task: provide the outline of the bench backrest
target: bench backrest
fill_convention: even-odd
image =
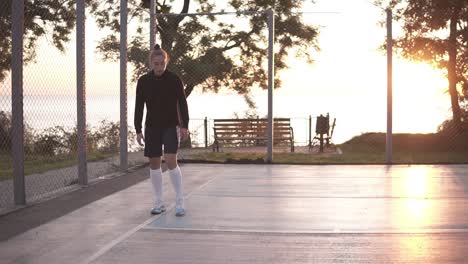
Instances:
[[[262,138],[266,137],[268,123],[268,119],[264,118],[260,118],[256,119],[214,119],[214,131],[216,137],[228,138],[247,137],[258,138]],[[289,138],[291,133],[290,129],[291,125],[290,122],[290,118],[274,118],[274,136],[276,139],[281,138]]]

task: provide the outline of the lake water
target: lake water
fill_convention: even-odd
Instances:
[[[334,136],[334,142],[339,143],[365,132],[386,132],[386,101],[384,97],[377,100],[373,97],[353,96],[329,97],[323,96],[318,97],[310,96],[286,96],[275,96],[274,103],[274,116],[279,117],[291,117],[296,140],[300,144],[306,143],[308,139],[308,116],[313,116],[313,129],[315,125],[315,116],[329,112],[332,118],[338,118]],[[67,126],[74,126],[76,122],[76,98],[72,96],[33,95],[24,97],[24,110],[25,120],[30,127],[38,130],[58,125]],[[243,117],[248,109],[243,97],[238,95],[194,94],[188,97],[189,110],[191,118],[190,129],[198,135],[197,140],[203,141],[203,119],[226,118],[231,118],[236,116]],[[410,111],[405,107],[394,105],[394,132],[435,132],[437,127],[449,114],[445,105],[434,106],[428,109],[415,107]],[[120,114],[119,108],[120,102],[118,96],[100,96],[94,95],[86,97],[87,121],[90,126],[95,126],[102,120],[118,121]],[[257,106],[256,114],[261,117],[265,117],[267,113],[267,95],[263,93],[253,97]],[[133,128],[134,102],[134,95],[128,95],[128,124]],[[11,112],[11,98],[7,96],[0,96],[0,110]],[[208,129],[210,135],[212,130],[210,125]]]

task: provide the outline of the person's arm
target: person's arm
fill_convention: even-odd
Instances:
[[[181,119],[181,124],[182,128],[188,129],[189,119],[188,105],[187,102],[184,90],[184,86],[182,81],[179,77],[177,81],[178,101],[178,105],[180,112]]]
[[[134,117],[134,126],[136,130],[137,135],[138,134],[142,133],[142,123],[144,107],[144,101],[145,103],[143,92],[143,88],[142,81],[139,79],[137,83],[136,94],[135,108]]]

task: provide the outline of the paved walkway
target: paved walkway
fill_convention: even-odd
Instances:
[[[465,263],[468,258],[468,165],[420,166],[366,166],[212,165],[184,164],[183,167],[187,214],[184,218],[175,218],[173,208],[161,216],[150,216],[147,211],[151,206],[151,189],[147,178],[148,167],[121,177],[102,182],[37,206],[18,211],[0,218],[0,263]],[[166,200],[172,205],[174,197],[167,174],[164,179]],[[44,217],[53,213],[56,217]]]

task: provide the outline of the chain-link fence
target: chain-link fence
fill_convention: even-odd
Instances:
[[[387,36],[387,30],[377,23],[385,20],[385,11],[374,7],[374,12],[364,19],[356,19],[355,9],[350,13],[345,6],[339,12],[323,13],[275,13],[275,28],[275,84],[273,115],[278,120],[274,122],[274,153],[278,154],[274,161],[292,163],[386,163],[387,135],[387,59],[384,47]],[[181,75],[186,85],[191,116],[196,123],[189,126],[192,134],[190,143],[184,143],[180,159],[187,160],[264,162],[266,154],[266,132],[268,101],[267,92],[260,88],[266,88],[268,23],[264,13],[256,14],[201,14],[193,15],[158,14],[158,42],[167,47],[173,59],[168,67]],[[444,76],[426,65],[414,65],[398,56],[394,61],[393,110],[393,162],[403,163],[466,162],[466,148],[460,133],[443,139],[440,125],[450,118],[450,107],[448,98],[443,98]],[[436,75],[438,90],[429,95],[423,94],[432,81],[426,81],[428,75]],[[242,57],[252,42],[258,44],[248,57]],[[427,142],[433,140],[445,148],[433,148]],[[427,147],[433,149],[429,155],[426,151]],[[425,74],[410,74],[418,71]],[[416,101],[417,96],[425,99]]]
[[[75,57],[70,53],[71,46],[65,39],[74,36],[75,9],[73,5],[55,6],[51,3],[42,3],[43,7],[48,8],[42,10],[25,0],[25,21],[31,16],[33,25],[25,24],[24,44],[23,91],[24,149],[24,170],[25,178],[24,182],[26,202],[30,203],[61,192],[73,187],[77,182],[78,174],[76,168],[76,97],[71,96],[76,91],[75,87],[76,83]],[[34,32],[34,28],[42,25],[43,33]],[[58,33],[52,34],[53,30]]]
[[[87,51],[89,55],[86,65],[87,76],[86,89],[86,101],[87,123],[89,126],[87,152],[88,165],[87,163],[88,175],[90,180],[118,171],[120,162],[119,158],[120,134],[120,115],[119,68],[119,61],[110,61],[106,62],[101,60],[98,52],[95,47],[90,47]],[[97,30],[95,25],[89,23],[88,32],[93,32]]]
[[[236,13],[187,15],[157,14],[158,27],[157,42],[161,43],[163,48],[169,47],[168,51],[171,57],[171,61],[168,68],[180,75],[186,86],[186,92],[191,119],[189,128],[191,132],[190,143],[183,142],[179,159],[186,160],[210,160],[209,156],[230,155],[234,156],[241,152],[265,157],[267,152],[265,127],[266,119],[261,118],[263,126],[256,136],[252,129],[243,129],[237,119],[252,119],[262,115],[266,116],[268,109],[267,98],[253,96],[254,91],[264,93],[268,86],[268,36],[269,30],[267,13],[263,12],[240,12]],[[221,124],[222,128],[219,127],[219,121],[229,119],[227,124]],[[255,144],[248,138],[258,136]]]
[[[23,79],[22,90],[24,143],[24,160],[20,162],[24,169],[24,195],[27,203],[33,203],[77,187],[79,182],[78,172],[77,109],[77,100],[76,78],[77,74],[76,63],[76,23],[75,3],[70,1],[58,6],[54,1],[33,4],[25,0],[25,21],[23,43]],[[88,65],[87,92],[86,104],[87,108],[87,179],[91,181],[119,170],[119,82],[118,63],[104,62],[99,58],[94,46],[86,44],[92,48],[87,50],[86,60]],[[0,173],[0,212],[8,211],[15,206],[14,195],[15,189],[13,175],[12,134],[12,84],[10,75],[12,51],[11,20],[12,1],[2,1],[0,8],[1,12],[0,23],[1,44],[0,115]],[[98,32],[95,22],[88,21],[87,26],[88,37],[94,36],[88,32]],[[91,38],[90,44],[97,41]]]
[[[385,56],[378,52],[378,48],[385,39],[385,30],[381,30],[370,42],[363,38],[367,33],[367,26],[357,33],[353,25],[347,25],[350,14],[276,13],[275,18],[275,79],[276,89],[274,93],[273,114],[275,119],[273,127],[273,152],[278,155],[276,161],[290,163],[299,162],[304,163],[341,162],[346,163],[385,162],[385,122],[378,122],[386,119],[386,71]],[[269,25],[265,13],[254,14],[186,15],[158,14],[159,40],[163,46],[174,47],[168,51],[173,58],[169,68],[180,74],[186,84],[190,113],[197,123],[189,126],[192,134],[191,142],[181,150],[181,158],[185,160],[231,161],[264,162],[267,153],[268,95],[267,91],[268,39]],[[331,42],[331,38],[338,35],[349,37],[353,34],[362,34],[357,42],[346,45]],[[350,73],[357,60],[364,64],[362,71]],[[369,79],[369,68],[376,76]],[[174,32],[167,32],[164,28],[171,28]],[[321,36],[321,30],[328,33]],[[349,50],[360,51],[355,54]]]
[[[189,129],[191,134],[190,145],[186,142],[182,145],[181,156],[181,160],[197,160],[205,158],[208,159],[208,155],[218,152],[225,154],[230,153],[258,153],[258,155],[265,155],[266,143],[264,139],[256,142],[251,142],[247,140],[236,142],[226,146],[220,143],[217,146],[215,135],[215,122],[219,122],[221,119],[214,119],[206,117],[204,119],[198,118],[191,118]],[[276,145],[275,152],[279,153],[283,152],[288,153],[311,153],[320,151],[320,138],[315,136],[315,127],[318,117],[289,117],[289,126],[294,137],[292,140],[295,143],[291,146],[288,141],[288,144],[281,146]],[[333,129],[331,127],[328,141],[326,133],[323,139],[323,147],[330,147]],[[238,118],[239,122],[243,121],[255,124],[261,122],[262,118],[257,117],[248,119],[242,118]],[[238,120],[235,116],[231,119]],[[228,121],[231,123],[237,121]],[[333,124],[333,120],[329,123]]]
[[[12,164],[12,160],[11,123],[11,112],[7,110],[11,109],[11,96],[9,96],[11,92],[11,82],[8,80],[10,75],[6,72],[0,85],[0,155],[0,211],[6,208],[10,208],[14,206],[13,185],[11,180]]]
[[[457,130],[453,127],[452,114],[449,96],[445,92],[447,80],[445,75],[428,65],[413,63],[399,56],[393,56],[393,110],[389,110],[387,104],[387,73],[388,67],[385,46],[388,31],[377,23],[385,20],[385,11],[375,8],[373,14],[366,14],[366,19],[358,18],[354,8],[350,13],[345,6],[337,13],[276,13],[275,67],[276,89],[274,93],[273,114],[278,121],[274,123],[274,144],[275,162],[298,163],[386,163],[388,114],[392,114],[393,163],[467,163],[466,129]],[[183,159],[219,161],[224,162],[264,162],[266,154],[266,139],[267,93],[254,85],[246,85],[250,100],[256,107],[241,103],[243,97],[236,94],[223,93],[222,89],[231,87],[226,84],[215,83],[214,87],[195,86],[194,91],[200,92],[189,96],[189,104],[192,114],[199,119],[205,116],[209,119],[206,126],[194,125],[191,129],[196,136],[192,139],[192,146],[208,145],[208,148],[182,149]],[[207,24],[208,31],[180,31],[199,45],[229,47],[231,30],[225,30],[226,38],[216,38],[217,27]],[[218,62],[214,54],[202,52],[197,54],[211,65],[223,66],[229,63],[229,55],[235,54],[241,58],[242,51],[233,49],[223,57],[226,62]],[[176,61],[176,67],[186,82],[198,77],[200,72],[190,70],[193,64],[183,66]],[[252,17],[237,15],[235,30],[248,32]],[[241,77],[247,79],[265,66],[265,62],[256,64]],[[225,25],[231,23],[229,16],[215,16],[212,20]],[[263,60],[267,59],[266,37],[256,42],[261,44]],[[204,15],[186,17],[179,15],[189,25],[191,20],[203,21]],[[266,20],[257,20],[254,26],[268,28]],[[226,75],[224,80],[231,84],[237,81],[233,75]],[[305,37],[315,30],[317,34],[311,40]],[[464,100],[460,100],[463,115],[466,111]],[[206,44],[205,38],[219,40]],[[401,30],[395,29],[396,37],[402,34]],[[221,90],[217,95],[205,92]],[[279,56],[284,50],[288,51],[287,56]],[[240,61],[243,66],[252,65],[245,61]],[[208,134],[200,138],[200,132]],[[165,14],[158,17],[166,18]],[[161,41],[165,40],[162,34]]]
[[[273,162],[314,164],[331,163],[386,163],[387,130],[387,59],[383,47],[387,36],[385,28],[376,24],[385,19],[385,13],[378,8],[364,16],[348,11],[345,4],[339,8],[339,12],[325,13],[294,13],[276,10],[274,25],[269,23],[266,11],[250,12],[181,14],[157,14],[156,42],[169,52],[171,58],[168,69],[180,75],[184,82],[190,113],[190,140],[181,143],[179,159],[186,161],[241,162],[265,162],[268,153],[269,73],[269,46],[274,50],[273,137]],[[78,169],[77,110],[86,106],[77,106],[75,50],[75,2],[60,6],[41,1],[42,9],[26,1],[25,8],[28,21],[25,25],[23,96],[24,108],[25,195],[28,203],[76,187],[79,180]],[[467,103],[460,97],[461,125],[451,121],[453,107],[446,93],[446,76],[427,65],[411,63],[395,55],[394,61],[393,106],[393,161],[397,163],[467,163],[468,151],[466,133]],[[88,6],[88,19],[86,25],[86,64],[87,178],[92,180],[120,170],[120,154],[119,23],[119,3],[97,2]],[[0,212],[13,206],[12,114],[11,51],[11,1],[1,1],[1,12],[0,133]],[[149,31],[149,8],[135,1],[129,1],[128,46],[127,52],[128,80],[127,116],[128,124],[128,163],[130,167],[148,162],[136,143],[133,125],[136,79],[148,71]],[[274,32],[274,42],[269,42],[269,32]],[[402,33],[395,29],[396,37]]]
[[[8,41],[11,40],[11,16],[9,10],[11,10],[11,4],[7,1],[2,1],[0,4],[0,45],[1,49],[0,56],[0,211],[14,207],[14,199],[13,184],[11,180],[12,174],[13,159],[12,156],[12,143],[11,134],[12,126],[11,107],[12,103],[11,90],[11,70],[11,46]]]

